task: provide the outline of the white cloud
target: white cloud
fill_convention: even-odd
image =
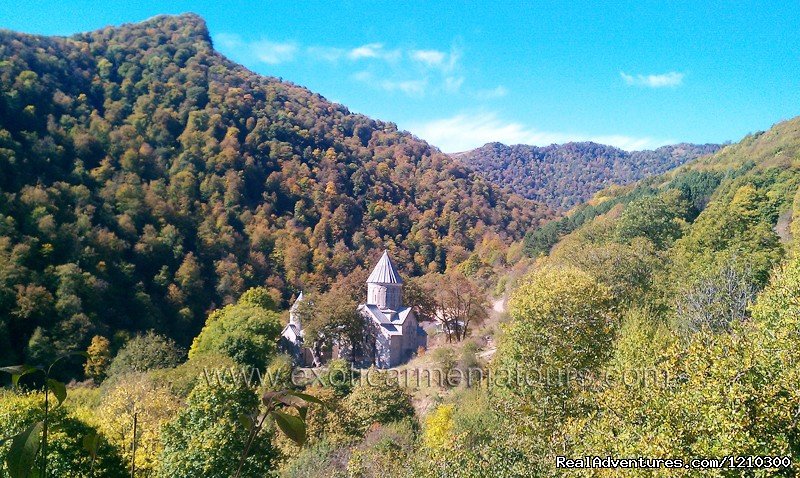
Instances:
[[[436,50],[412,50],[410,53],[410,57],[416,61],[423,63],[430,67],[439,66],[443,64],[447,56],[446,53]]]
[[[423,96],[426,91],[428,83],[426,79],[419,80],[405,80],[401,81],[385,80],[380,82],[380,86],[387,91],[400,91],[408,95],[415,96]]]
[[[346,50],[341,48],[320,46],[312,46],[306,48],[306,52],[310,57],[331,62],[335,62],[342,58],[346,54]]]
[[[427,90],[428,82],[426,78],[421,79],[401,80],[386,79],[376,78],[373,74],[368,71],[359,71],[352,76],[352,78],[368,85],[392,92],[399,91],[410,96],[424,96]]]
[[[383,45],[379,43],[373,43],[371,44],[367,44],[353,49],[348,53],[349,58],[356,60],[356,59],[367,58],[378,58],[379,54],[383,47]]]
[[[539,131],[519,123],[501,119],[496,113],[485,112],[476,114],[461,114],[446,118],[412,124],[408,128],[412,133],[447,152],[459,152],[475,148],[490,142],[501,142],[507,144],[525,144],[545,146],[554,143],[558,144],[575,141],[593,141],[598,143],[612,145],[628,151],[654,148],[662,145],[676,143],[671,140],[661,140],[648,137],[634,137],[623,135],[599,135],[565,132],[555,132]]]
[[[281,43],[262,40],[251,43],[251,48],[253,53],[259,61],[269,64],[277,64],[287,62],[293,60],[298,49],[297,45],[293,43]]]
[[[388,61],[396,61],[401,55],[400,50],[385,50],[383,43],[370,43],[351,49],[347,55],[351,60],[372,59],[380,59]]]
[[[673,71],[668,73],[644,75],[639,74],[635,75],[631,75],[621,71],[620,75],[624,82],[629,85],[652,88],[676,87],[681,85],[684,77],[684,73],[677,72]]]
[[[216,45],[228,49],[234,49],[240,47],[243,43],[241,39],[238,35],[226,33],[221,33],[214,36],[214,41]]]
[[[444,88],[447,92],[454,93],[458,92],[463,84],[465,80],[463,76],[456,77],[446,77],[444,83]]]
[[[508,89],[502,85],[498,85],[496,88],[490,89],[479,90],[475,93],[475,97],[482,100],[493,99],[503,97],[508,94]]]
[[[236,34],[221,33],[214,37],[216,44],[226,50],[230,50],[232,54],[245,62],[258,62],[270,64],[277,64],[292,61],[295,57],[298,51],[298,46],[293,42],[275,42],[268,40],[246,41]]]
[[[434,92],[454,94],[460,92],[465,80],[459,67],[460,50],[454,46],[449,52],[432,49],[422,49],[404,50],[397,48],[388,48],[384,43],[376,42],[346,48],[316,45],[302,45],[293,41],[277,42],[266,39],[247,41],[237,34],[221,33],[214,36],[216,45],[237,60],[251,66],[260,63],[273,65],[292,61],[298,58],[313,61],[344,65],[362,70],[352,74],[351,78],[382,90],[403,93],[409,96],[420,97]]]
[[[372,74],[367,71],[360,71],[353,74],[352,78],[359,81],[367,83],[373,81],[373,77]]]

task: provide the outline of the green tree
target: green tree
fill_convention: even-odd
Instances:
[[[800,315],[796,298],[800,292],[800,262],[793,258],[775,274],[770,284],[758,297],[752,309],[752,321],[732,323],[730,332],[714,332],[706,328],[684,341],[674,341],[660,352],[652,363],[654,373],[649,380],[615,380],[591,398],[598,408],[594,413],[577,418],[568,428],[574,439],[574,455],[593,454],[620,456],[632,453],[679,457],[742,455],[773,456],[791,456],[793,465],[790,470],[765,472],[763,476],[796,473],[800,431],[796,413],[800,400],[796,385],[800,376],[800,355],[795,345]],[[728,476],[721,470],[712,476]]]
[[[107,374],[110,377],[132,372],[146,372],[152,370],[176,367],[184,358],[185,352],[170,339],[152,332],[134,337],[121,348],[108,367]]]
[[[85,449],[83,439],[88,436],[99,434],[96,429],[83,421],[70,415],[63,406],[49,409],[50,428],[48,433],[47,462],[48,476],[96,476],[125,478],[128,473],[117,449],[113,446],[101,435],[96,457],[93,461],[91,454]],[[0,391],[0,436],[9,437],[24,430],[30,424],[40,420],[44,413],[44,395],[40,393],[22,393],[11,391]],[[10,443],[0,444],[0,453],[4,456]]]
[[[509,419],[509,441],[506,453],[525,456],[523,460],[515,458],[514,463],[526,463],[537,474],[551,474],[555,452],[564,448],[570,440],[562,426],[569,420],[586,412],[579,393],[611,356],[617,318],[610,290],[587,273],[575,268],[563,267],[546,267],[530,274],[513,294],[509,302],[511,320],[500,342],[493,366],[495,377],[506,377],[490,390],[493,405]]]
[[[251,389],[237,385],[209,385],[201,381],[189,396],[185,407],[170,421],[163,426],[161,439],[163,446],[160,461],[160,476],[167,478],[191,478],[199,476],[211,478],[228,478],[235,473],[250,433],[250,428],[241,417],[257,415],[259,399]],[[271,434],[260,434],[254,439],[241,476],[254,478],[268,475],[273,469],[278,457],[271,443]]]
[[[305,332],[304,341],[314,357],[315,365],[319,366],[325,353],[330,352],[335,344],[339,344],[342,348],[350,351],[351,358],[359,357],[363,352],[372,330],[368,327],[357,309],[359,304],[353,297],[352,291],[340,286],[322,294],[310,294],[301,304],[298,311]]]
[[[277,349],[277,345],[282,327],[279,314],[273,310],[263,307],[272,305],[271,298],[260,290],[246,292],[237,304],[227,306],[210,314],[203,329],[193,342],[188,357],[192,359],[207,353],[219,353],[229,356],[241,365],[247,365],[264,370]]]
[[[576,370],[596,370],[610,356],[615,328],[617,324],[614,305],[609,289],[587,273],[576,268],[562,267],[549,267],[537,271],[528,276],[508,301],[512,321],[505,331],[499,352],[501,360],[530,367],[552,366],[557,367],[570,367]]]
[[[659,249],[665,248],[682,235],[689,213],[689,205],[678,190],[671,190],[661,194],[644,198],[630,202],[624,210],[619,219],[616,230],[616,239],[622,243],[628,243],[635,238],[644,237],[648,239]]]

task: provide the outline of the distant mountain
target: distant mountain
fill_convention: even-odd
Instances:
[[[716,152],[721,146],[713,144],[696,145],[683,143],[650,150],[629,152],[610,146],[586,142],[541,147],[525,145],[508,146],[500,143],[491,143],[470,151],[453,155],[487,179],[529,199],[542,202],[556,209],[566,210],[591,198],[594,193],[612,184],[622,185],[636,181],[648,176],[660,174],[701,156]]]
[[[521,239],[525,231],[550,214],[546,207],[505,192],[456,161],[393,125],[362,116],[296,85],[252,73],[215,52],[204,21],[196,15],[160,16],[145,22],[66,37],[45,37],[0,30],[0,357],[3,364],[25,359],[44,363],[44,354],[85,348],[93,335],[156,329],[187,345],[203,324],[207,310],[232,301],[250,286],[266,286],[280,304],[303,288],[322,288],[375,258],[375,254],[387,246],[407,275],[421,274],[461,262],[486,235],[506,243]]]

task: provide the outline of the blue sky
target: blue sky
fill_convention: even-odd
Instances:
[[[774,122],[800,115],[800,2],[697,2],[681,1],[581,2],[379,2],[161,1],[46,1],[0,2],[0,27],[33,33],[62,35],[145,19],[160,13],[195,12],[205,17],[217,50],[257,72],[278,77],[303,85],[358,112],[393,122],[449,152],[464,150],[492,141],[542,145],[577,140],[592,140],[630,149],[649,148],[674,142],[709,142],[736,141],[748,133],[769,128]]]

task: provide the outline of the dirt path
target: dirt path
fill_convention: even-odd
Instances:
[[[506,311],[505,300],[505,298],[499,298],[501,299],[497,299],[492,302],[492,309],[494,312],[502,314]]]

